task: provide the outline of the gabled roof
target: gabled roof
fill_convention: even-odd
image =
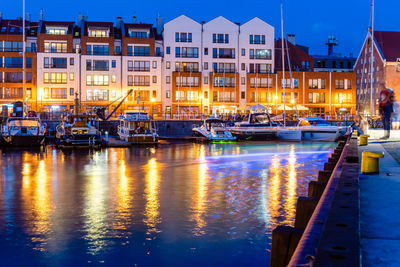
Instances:
[[[42,26],[40,30],[40,33],[46,33],[46,26],[49,27],[67,27],[68,29],[67,34],[72,34],[73,32],[74,22],[70,22],[54,21],[43,21],[42,24]]]
[[[0,35],[22,35],[22,19],[16,20],[0,19]],[[38,22],[31,22],[26,20],[26,32],[27,36],[36,36],[38,26]]]
[[[286,48],[286,43],[287,45],[287,50],[289,51],[290,63],[292,69],[301,69],[302,63],[303,61],[307,61],[310,62],[310,68],[312,71],[314,64],[314,58],[305,52],[300,48],[287,41],[288,42],[285,42],[285,69],[288,70],[288,60]],[[282,70],[282,43],[281,39],[275,41],[275,69],[278,70]]]
[[[90,27],[97,28],[95,27],[104,28],[108,28],[110,31],[110,37],[114,37],[114,26],[113,22],[91,22],[85,21],[84,24],[84,35],[87,36],[88,36],[88,28]]]
[[[381,56],[388,61],[395,62],[399,57],[400,59],[400,32],[388,31],[375,31],[374,34],[375,42],[379,49],[382,54]]]

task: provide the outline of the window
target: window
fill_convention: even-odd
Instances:
[[[108,75],[104,75],[95,74],[91,75],[87,75],[86,80],[86,85],[104,86],[108,86],[109,84],[109,77]]]
[[[149,38],[149,33],[147,32],[134,31],[130,31],[129,33],[129,37],[132,38]]]
[[[250,49],[250,56],[249,54],[250,59],[271,59],[271,50],[269,49]]]
[[[309,103],[325,103],[325,93],[309,93]]]
[[[50,58],[46,57],[44,59],[44,68],[49,68],[49,59]]]
[[[241,93],[241,99],[245,99],[245,92],[243,90]]]
[[[242,63],[241,66],[241,70],[243,71],[247,70],[246,69],[245,63]]]
[[[281,82],[281,87],[290,88],[292,87],[291,80],[290,78],[285,78],[287,79],[282,79]],[[292,79],[293,81],[293,88],[298,88],[298,79]]]
[[[213,58],[235,58],[235,49],[223,48],[218,48],[220,49],[214,48],[213,49]]]
[[[72,71],[70,74],[70,81],[74,81],[74,74]]]
[[[89,37],[109,37],[109,30],[107,29],[89,29],[88,32]]]
[[[213,66],[214,70],[213,70],[214,72],[223,73],[235,73],[236,71],[235,67],[235,63],[214,63]]]
[[[132,75],[128,75],[128,86],[133,86],[133,76]]]
[[[156,69],[157,67],[157,61],[153,61],[152,64],[153,69]]]
[[[94,45],[87,45],[86,54],[89,55],[109,55],[109,46],[107,45],[96,45],[92,44]]]
[[[213,43],[229,43],[229,34],[215,34],[215,33],[211,36],[213,36]]]
[[[251,44],[265,44],[265,35],[250,35],[249,38],[250,39],[249,42]]]
[[[47,28],[46,26],[46,34],[59,35],[66,35],[67,33],[67,29],[65,28]]]
[[[175,65],[175,71],[180,72],[198,72],[199,70],[199,63],[195,62],[176,62]]]
[[[208,70],[208,62],[204,62],[204,70]]]
[[[134,61],[134,70],[137,71],[150,71],[150,61]]]
[[[204,78],[204,84],[208,84],[208,77],[206,75]]]
[[[245,79],[245,77],[241,77],[241,84],[244,85],[246,84]]]
[[[335,94],[335,101],[336,103],[345,104],[351,104],[352,102],[352,93],[339,93]]]
[[[243,49],[241,51],[241,55],[244,56],[245,56],[245,51],[247,50]]]
[[[70,58],[70,65],[73,66],[74,64],[74,58]]]
[[[45,68],[67,68],[67,58],[46,58],[50,60],[45,60]],[[48,65],[48,61],[50,61],[50,65]]]
[[[49,97],[53,99],[66,99],[67,97],[67,88],[45,88],[45,98],[49,98]]]
[[[121,47],[119,46],[115,46],[114,49],[114,54],[117,55],[121,55]]]
[[[149,51],[150,47],[148,46],[134,46],[134,56],[149,56]],[[129,56],[129,51],[128,54]]]
[[[155,75],[152,76],[152,81],[153,83],[157,83],[157,76]]]
[[[235,87],[235,78],[227,77],[214,77],[213,86],[216,87]]]
[[[112,68],[116,68],[116,60],[112,60]]]
[[[23,44],[22,42],[12,41],[4,41],[4,46],[2,50],[1,48],[0,51],[9,52],[22,52],[23,48]],[[0,41],[0,48],[2,47],[2,41]]]
[[[116,75],[112,75],[111,79],[112,77],[111,81],[112,83],[116,83]]]
[[[67,51],[67,43],[65,42],[45,42],[44,45],[44,52],[49,53],[66,53]]]
[[[176,32],[175,35],[175,41],[178,42],[192,42],[192,33],[182,33]]]
[[[74,94],[74,88],[70,88],[70,96],[73,96]]]
[[[134,86],[150,86],[150,76],[140,75],[135,75],[134,78]]]
[[[182,47],[176,47],[175,54],[176,57],[189,58],[198,58],[198,48]]]
[[[86,97],[88,101],[107,101],[109,98],[109,91],[105,89],[92,89],[94,90],[89,89],[88,91],[87,89],[87,95]]]
[[[272,88],[272,78],[260,78],[254,77],[256,78],[250,78],[250,87],[253,88]],[[289,81],[287,82],[290,82],[290,79],[288,79]]]
[[[129,61],[127,62],[128,64],[128,71],[133,71],[133,61]]]
[[[204,48],[204,55],[208,55],[208,48]]]
[[[271,69],[271,65],[269,64],[250,64],[250,73],[269,73],[270,69]]]
[[[45,72],[44,75],[44,83],[47,84],[51,83],[52,84],[66,84],[67,82],[67,73],[63,73],[51,72],[52,73]]]
[[[107,60],[87,60],[86,63],[86,70],[91,71],[108,71],[109,69],[109,61]]]
[[[166,83],[169,84],[170,84],[170,76],[166,76]]]
[[[166,61],[166,69],[170,69],[170,61]]]
[[[341,80],[337,80],[335,81],[336,87],[336,89],[350,89],[352,88],[351,84],[351,80],[349,79],[345,79]]]
[[[166,47],[166,54],[170,54],[170,47]]]
[[[189,77],[177,76],[176,79],[176,86],[183,87],[189,87],[193,86],[198,87],[199,85],[199,77]]]
[[[325,89],[325,80],[323,79],[309,79],[309,88],[312,89]]]

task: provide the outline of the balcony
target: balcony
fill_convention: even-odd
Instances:
[[[182,83],[177,83],[176,86],[179,87],[199,87],[199,83],[197,82],[195,83],[184,83],[180,84]]]
[[[215,102],[234,102],[237,100],[233,97],[225,97],[227,98],[219,97],[219,98],[215,96],[213,98],[214,103]]]
[[[87,101],[108,101],[109,99],[109,97],[107,96],[87,96]]]
[[[139,52],[131,53],[133,52],[128,52],[127,55],[130,56],[150,56],[150,55],[149,51],[148,53],[146,52],[147,53],[142,52],[144,53]]]
[[[65,53],[69,52],[67,50],[67,48],[63,48],[59,49],[61,48],[57,49],[45,48],[44,51],[46,53]]]
[[[134,82],[133,85],[136,86],[150,86],[150,82]]]
[[[269,55],[250,55],[250,59],[258,59],[271,60],[271,56]]]
[[[0,49],[0,52],[23,52],[23,48],[17,47],[18,48],[2,47],[4,48]],[[36,52],[36,47],[26,47],[26,52]]]
[[[225,68],[222,68],[218,69],[214,69],[214,72],[217,73],[234,73],[236,72],[234,68],[227,68],[223,69]]]
[[[269,85],[269,87],[267,83],[263,83],[259,84],[251,83],[250,86],[252,88],[272,88],[272,84]]]
[[[22,92],[17,94],[13,94],[3,93],[0,92],[0,99],[16,99],[21,98],[23,97]]]
[[[234,87],[237,85],[234,83],[228,83],[222,84],[214,83],[213,86],[216,87]]]
[[[134,71],[150,71],[150,67],[134,67]],[[131,71],[131,68],[128,67],[128,71]]]

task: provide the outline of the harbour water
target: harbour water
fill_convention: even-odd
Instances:
[[[0,257],[2,266],[78,266],[83,265],[124,266],[268,266],[272,230],[279,224],[293,225],[296,200],[299,195],[306,195],[308,181],[316,177],[336,143],[295,143],[270,144],[254,143],[226,144],[163,143],[153,148],[112,148],[96,151],[61,151],[49,145],[44,151],[2,151],[0,158]]]

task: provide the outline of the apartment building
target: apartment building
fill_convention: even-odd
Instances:
[[[244,24],[234,23],[221,16],[206,23],[199,23],[183,15],[164,25],[164,59],[165,113],[170,114],[180,114],[196,116],[201,113],[229,113],[236,112],[240,109],[246,109],[246,86],[251,79],[259,81],[273,71],[274,59],[273,51],[274,47],[274,28],[258,18],[255,18]]]
[[[128,98],[124,105],[126,109],[146,112],[150,114],[162,114],[162,49],[162,37],[151,24],[124,23],[121,25],[122,31],[122,66],[121,70],[123,74],[122,81],[123,96],[132,88],[133,92]]]
[[[22,54],[23,46],[23,23],[22,19],[11,20],[3,19],[0,15],[0,104],[6,104],[18,101],[23,101],[23,58]],[[32,22],[28,19],[26,22],[26,70],[25,99],[27,104],[33,109],[37,109],[36,92],[36,44],[38,23]]]
[[[75,22],[47,21],[40,20],[38,29],[37,48],[38,48],[37,55],[37,93],[38,111],[64,110],[73,111],[75,93],[79,94],[80,86],[80,35],[79,28],[75,26]]]

